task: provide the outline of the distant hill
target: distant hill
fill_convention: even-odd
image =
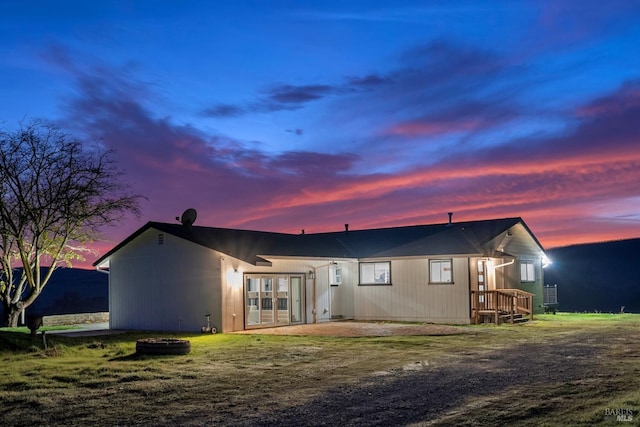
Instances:
[[[619,312],[623,305],[625,312],[640,313],[640,238],[626,240],[566,246],[547,250],[547,254],[553,263],[545,269],[545,284],[558,284],[559,311],[586,311]]]
[[[94,270],[88,270],[69,268],[60,268],[55,270],[50,280],[37,300],[27,309],[27,313],[36,313],[46,315],[103,312],[108,311],[108,275]],[[0,304],[0,313],[3,309]]]

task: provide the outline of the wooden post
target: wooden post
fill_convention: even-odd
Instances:
[[[515,309],[513,302],[517,297],[515,295],[511,295],[511,298],[509,298],[510,307],[509,308],[509,322],[512,323],[513,323],[513,312]]]
[[[533,320],[534,318],[533,300],[533,298],[530,294],[528,297],[528,301],[530,313],[530,320]]]
[[[474,324],[478,325],[479,321],[479,317],[478,308],[479,310],[477,299],[479,298],[477,293],[474,291],[472,291],[472,298],[473,318]]]

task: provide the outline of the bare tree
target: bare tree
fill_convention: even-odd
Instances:
[[[4,308],[3,325],[16,327],[20,312],[34,302],[47,284],[54,270],[62,264],[70,265],[73,260],[83,259],[83,246],[96,238],[101,227],[118,222],[127,213],[138,213],[139,197],[131,194],[112,158],[112,152],[95,147],[90,150],[80,141],[64,133],[54,125],[41,121],[35,121],[12,132],[0,130],[0,298]]]

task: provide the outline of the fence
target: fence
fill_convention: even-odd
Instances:
[[[109,312],[99,312],[97,313],[84,313],[57,315],[43,316],[43,326],[55,326],[66,325],[87,324],[109,322]]]

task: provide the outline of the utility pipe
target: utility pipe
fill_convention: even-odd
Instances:
[[[509,265],[513,264],[515,263],[515,259],[512,259],[511,261],[501,264],[494,266],[493,265],[493,269],[495,269]]]

